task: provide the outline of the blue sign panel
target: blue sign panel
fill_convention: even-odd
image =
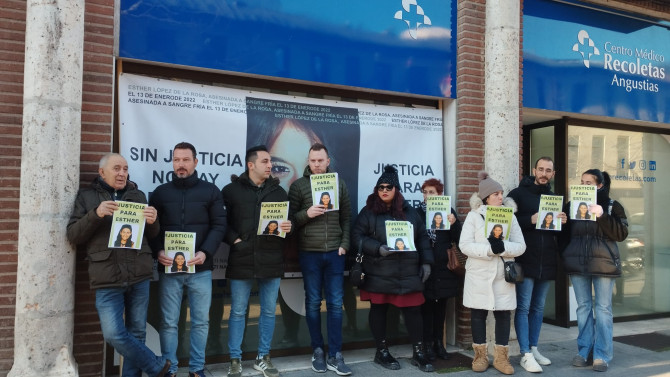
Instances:
[[[456,0],[277,0],[273,1],[251,0],[121,0],[120,39],[120,57],[237,72],[439,97],[455,97],[456,42],[455,35]]]
[[[662,25],[587,8],[545,0],[525,0],[524,5],[523,56],[524,60],[523,103],[526,107],[665,123],[670,122],[670,30]]]

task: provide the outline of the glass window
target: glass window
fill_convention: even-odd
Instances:
[[[610,196],[624,206],[629,224],[629,234],[626,240],[618,244],[622,262],[623,276],[616,281],[613,310],[615,317],[650,314],[670,311],[670,297],[667,293],[667,277],[670,273],[670,233],[667,228],[664,209],[670,207],[670,197],[666,194],[670,178],[670,136],[649,133],[574,126],[568,126],[568,171],[567,184],[579,184],[581,173],[590,168],[598,168],[610,173],[612,180]],[[571,318],[574,318],[575,305],[571,304]]]

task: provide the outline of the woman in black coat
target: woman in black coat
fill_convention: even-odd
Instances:
[[[364,282],[360,290],[360,300],[370,302],[369,325],[377,345],[377,350],[374,361],[388,369],[400,369],[400,364],[389,352],[386,342],[386,321],[389,304],[398,307],[403,314],[409,337],[413,344],[413,356],[410,362],[423,371],[429,372],[434,370],[432,364],[424,355],[422,319],[420,306],[424,303],[423,284],[430,276],[433,257],[425,226],[416,210],[407,203],[399,191],[400,187],[396,168],[390,166],[386,166],[373,191],[367,199],[366,205],[359,214],[352,232],[352,245],[360,245],[363,258]],[[385,220],[408,221],[413,226],[416,251],[393,251],[387,243]]]
[[[443,343],[444,331],[444,325],[446,317],[446,303],[448,298],[457,296],[460,278],[447,268],[448,258],[447,251],[453,243],[458,244],[461,230],[461,223],[456,216],[453,207],[446,219],[450,224],[450,229],[437,231],[432,229],[428,230],[435,262],[433,265],[432,272],[425,284],[424,290],[425,302],[422,306],[423,328],[424,326],[423,338],[426,345],[426,355],[430,360],[434,360],[438,357],[445,360],[449,357]],[[427,196],[443,195],[444,186],[440,180],[433,178],[423,182],[422,189],[424,199],[419,210],[425,225],[426,211],[426,200]]]
[[[588,205],[589,214],[595,216],[596,221],[588,221],[569,219],[566,226],[568,232],[563,232],[562,236],[569,234],[569,241],[562,253],[565,270],[570,277],[578,306],[576,312],[579,331],[577,340],[578,354],[573,358],[572,366],[583,367],[591,364],[594,371],[606,371],[613,356],[613,332],[612,295],[615,279],[621,276],[621,265],[619,251],[616,243],[624,241],[628,234],[628,225],[623,205],[609,197],[611,180],[609,174],[596,169],[591,169],[582,173],[581,185],[592,185],[597,187],[597,204]],[[570,208],[568,202],[565,209]]]

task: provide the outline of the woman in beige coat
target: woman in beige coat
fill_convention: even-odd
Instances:
[[[488,176],[487,172],[479,172],[479,191],[470,198],[471,210],[463,224],[459,246],[463,253],[467,255],[463,305],[471,309],[471,324],[475,356],[472,366],[473,371],[484,372],[489,366],[486,341],[486,318],[489,311],[493,311],[496,320],[495,331],[495,347],[494,368],[505,374],[514,374],[514,369],[509,362],[508,345],[512,310],[516,308],[515,284],[504,281],[504,260],[510,260],[524,253],[526,247],[521,230],[514,215],[513,217],[508,239],[503,240],[490,235],[485,230],[485,216],[487,206],[503,206],[512,207],[516,212],[516,206],[512,198],[506,198],[503,204],[503,190],[501,185]]]

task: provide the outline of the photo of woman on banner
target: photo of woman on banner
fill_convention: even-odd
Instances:
[[[405,240],[402,239],[404,238],[397,238],[395,241],[395,247],[393,250],[401,251],[405,251],[407,249]]]
[[[499,239],[504,239],[504,229],[503,225],[499,224],[495,224],[491,229],[489,236],[492,237]]]
[[[186,264],[186,258],[184,253],[182,252],[176,252],[174,257],[173,258],[173,263],[171,267],[171,272],[174,273],[184,273],[188,272],[188,268]]]
[[[543,218],[542,224],[541,225],[541,229],[548,229],[552,230],[555,229],[553,212],[546,212],[546,213]]]
[[[133,230],[131,224],[123,224],[120,228],[115,242],[114,243],[114,247],[126,248],[130,248],[134,247],[134,243],[132,239]]]
[[[319,204],[325,206],[325,209],[331,209],[334,207],[333,206],[330,193],[326,191],[322,193],[320,199]]]
[[[445,225],[443,220],[443,216],[441,212],[434,212],[431,225],[431,229],[445,229]]]
[[[280,231],[279,233],[278,226],[279,228],[278,222],[274,220],[270,220],[266,225],[264,231],[263,230],[263,235],[279,235]]]
[[[588,206],[586,202],[580,202],[576,211],[574,219],[579,220],[588,220],[590,219],[590,215],[588,210]]]

